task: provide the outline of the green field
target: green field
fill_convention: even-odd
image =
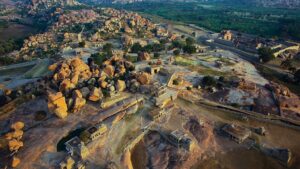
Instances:
[[[231,4],[208,2],[204,3],[200,2],[186,2],[182,3],[178,2],[142,2],[124,5],[109,5],[109,6],[120,9],[124,9],[138,12],[148,14],[159,16],[169,20],[182,22],[191,24],[195,24],[213,31],[219,32],[224,29],[230,29],[252,34],[259,35],[265,37],[270,37],[287,38],[295,40],[300,40],[300,10],[290,9],[269,8],[241,5],[243,4]]]

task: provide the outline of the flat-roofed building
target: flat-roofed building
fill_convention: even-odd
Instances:
[[[177,130],[170,132],[169,138],[171,142],[171,143],[180,148],[183,148],[189,151],[190,151],[194,148],[195,144],[193,140],[186,134],[183,131]]]
[[[89,138],[93,141],[102,136],[107,132],[107,127],[106,125],[101,123],[102,124],[98,124],[95,126],[93,126],[87,129],[87,133],[88,132],[90,136]]]
[[[225,125],[222,129],[222,131],[226,134],[233,140],[238,143],[241,143],[245,141],[251,134],[251,130],[247,128],[234,124],[229,124]]]
[[[79,138],[79,137],[75,136],[77,137],[74,137],[65,143],[66,149],[71,156],[77,156],[81,158],[81,159],[85,159],[89,154],[89,150],[88,149],[85,145]]]

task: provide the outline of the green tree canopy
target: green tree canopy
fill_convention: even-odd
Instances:
[[[137,53],[143,50],[143,47],[139,44],[141,43],[134,43],[132,47],[131,48],[131,52],[133,53]]]
[[[180,51],[181,50],[177,49],[173,51],[173,53],[175,56],[179,56],[180,55]]]
[[[189,37],[187,38],[186,39],[186,43],[187,45],[191,45],[195,44],[195,39],[194,39],[190,37]]]
[[[186,53],[191,54],[196,53],[196,47],[192,45],[187,45],[183,47],[183,51]]]
[[[205,86],[215,86],[216,85],[216,81],[214,77],[210,76],[205,76],[202,81],[202,84]]]
[[[274,53],[272,49],[268,47],[263,47],[258,49],[259,59],[263,61],[261,62],[264,62],[265,63],[270,61],[274,59],[275,58]]]

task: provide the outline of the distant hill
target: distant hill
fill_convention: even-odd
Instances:
[[[257,4],[262,4],[264,6],[269,7],[267,6],[274,7],[284,7],[293,8],[298,7],[299,9],[300,5],[300,0],[255,0]]]
[[[7,1],[11,1],[15,2],[16,7],[20,8],[25,9],[30,13],[32,14],[46,10],[47,10],[55,6],[61,6],[59,7],[68,6],[72,6],[80,4],[75,0],[4,0]],[[0,4],[1,6],[1,1]]]
[[[108,4],[121,3],[125,4],[126,3],[145,2],[164,2],[171,1],[190,2],[196,2],[194,1],[203,2],[222,2],[225,4],[233,4],[231,5],[238,4],[251,5],[269,7],[289,8],[299,8],[300,6],[300,0],[78,0],[81,2],[85,3],[89,3],[102,4],[100,3]]]
[[[299,8],[300,6],[300,0],[213,0],[216,1],[221,1],[229,3],[246,4],[254,5],[258,6],[271,7],[288,8]]]

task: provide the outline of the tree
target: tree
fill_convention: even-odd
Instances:
[[[187,45],[183,47],[183,51],[186,53],[191,54],[196,53],[196,47],[192,45]]]
[[[157,52],[161,51],[165,49],[165,45],[164,44],[156,43],[152,45],[152,50],[153,52]]]
[[[178,79],[174,79],[173,81],[173,85],[179,85],[179,83]]]
[[[102,65],[102,64],[106,59],[105,54],[103,53],[94,53],[96,54],[92,54],[91,57],[97,65]]]
[[[216,85],[216,81],[214,77],[210,76],[205,76],[202,81],[202,84],[205,86],[215,86]]]
[[[79,47],[85,47],[86,44],[85,41],[82,41],[78,43]]]
[[[103,47],[103,52],[107,52],[112,50],[113,46],[111,43],[106,43]]]
[[[133,53],[137,53],[143,50],[143,47],[139,44],[141,43],[134,43],[132,47],[131,48],[131,52]]]
[[[186,43],[187,45],[191,45],[195,44],[195,40],[193,38],[189,37],[187,38],[186,39]]]
[[[160,54],[156,52],[155,54],[154,52],[154,58],[156,58],[156,59],[160,57]]]
[[[263,61],[261,62],[264,62],[265,63],[270,61],[274,59],[275,58],[274,53],[272,49],[268,47],[263,47],[258,49],[259,59]]]
[[[180,55],[180,51],[181,50],[177,49],[173,51],[173,53],[175,56],[179,56]]]
[[[165,39],[160,39],[160,44],[165,45],[168,41],[168,39],[164,38]]]
[[[185,45],[183,41],[175,40],[176,41],[172,41],[172,47],[174,48],[178,48],[182,49],[184,46]]]
[[[112,57],[113,55],[112,48],[113,50],[113,45],[110,43],[106,43],[103,47],[103,51],[107,56],[108,57]]]

